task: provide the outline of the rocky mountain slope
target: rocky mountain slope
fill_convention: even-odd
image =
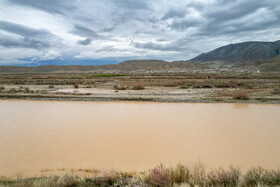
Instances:
[[[280,39],[279,41],[271,42],[246,42],[242,43],[232,44],[218,48],[210,52],[206,53],[204,53],[190,60],[192,62],[200,62],[206,64],[214,64],[218,63],[222,65],[240,65],[252,62],[262,61],[270,59],[275,57],[279,55],[280,53]]]

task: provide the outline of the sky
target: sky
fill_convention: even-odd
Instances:
[[[169,61],[188,60],[202,53],[208,52],[218,47],[234,43],[249,41],[273,41],[280,40],[280,5],[279,0],[151,0],[0,0],[0,65],[25,65],[30,66],[52,64],[58,64],[67,65],[71,64],[92,65],[110,64],[132,59],[159,59]]]

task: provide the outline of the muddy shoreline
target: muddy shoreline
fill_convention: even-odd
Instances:
[[[252,100],[229,100],[231,99],[221,101],[213,100],[213,98],[212,98],[190,99],[186,100],[170,98],[162,98],[158,97],[156,98],[152,98],[144,96],[121,97],[113,96],[108,97],[108,96],[101,97],[99,96],[92,96],[88,97],[82,96],[84,97],[78,96],[65,96],[43,95],[5,95],[1,94],[0,97],[1,100],[11,100],[9,99],[18,100],[34,100],[41,101],[39,100],[54,101],[106,101],[110,102],[119,101],[131,101],[136,102],[140,101],[166,103],[237,103],[258,104],[280,104],[280,100],[270,100],[266,101]]]

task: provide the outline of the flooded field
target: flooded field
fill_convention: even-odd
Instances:
[[[19,173],[34,175],[44,169],[73,168],[73,169],[86,168],[133,170],[147,169],[161,163],[168,165],[174,165],[178,163],[190,164],[196,161],[201,161],[211,168],[226,167],[233,165],[239,165],[243,170],[253,166],[260,166],[270,169],[276,169],[280,167],[280,105],[260,104],[203,104],[128,102],[81,102],[47,101],[0,100],[0,175],[13,175]]]

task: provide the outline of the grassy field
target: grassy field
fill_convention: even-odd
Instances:
[[[167,167],[162,164],[160,164],[150,170],[141,172],[126,172],[110,171],[102,172],[98,170],[77,170],[86,173],[86,175],[77,174],[73,169],[71,173],[60,175],[43,175],[39,177],[32,177],[26,178],[19,176],[9,178],[4,176],[0,177],[0,185],[3,186],[33,187],[48,187],[63,186],[67,187],[74,186],[120,186],[182,186],[238,186],[280,186],[280,170],[269,170],[259,167],[252,167],[243,174],[242,175],[239,167],[231,167],[227,169],[220,168],[216,169],[207,169],[202,163],[198,162],[190,167],[180,164],[174,167]]]

